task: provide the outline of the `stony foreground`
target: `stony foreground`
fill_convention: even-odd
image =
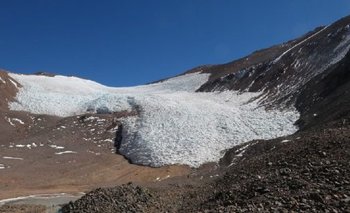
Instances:
[[[315,129],[310,129],[288,137],[265,141],[254,141],[232,149],[228,151],[216,170],[199,173],[194,172],[192,176],[175,180],[169,180],[167,185],[153,185],[147,188],[143,188],[131,185],[125,185],[113,188],[97,189],[89,193],[76,202],[68,204],[63,208],[63,212],[294,212],[350,212],[350,128],[348,119],[344,119],[330,125]]]

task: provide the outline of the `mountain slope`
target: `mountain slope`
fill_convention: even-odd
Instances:
[[[236,144],[259,138],[266,139],[291,134],[297,130],[292,124],[299,118],[294,106],[303,115],[297,123],[300,127],[307,127],[317,114],[311,109],[321,101],[323,94],[318,85],[312,85],[326,80],[329,73],[336,73],[335,69],[345,60],[350,47],[350,33],[349,16],[331,25],[318,28],[298,39],[257,52],[249,56],[224,65],[205,66],[194,69],[183,75],[150,85],[128,88],[108,88],[93,82],[76,78],[68,78],[61,76],[25,76],[10,74],[24,87],[20,88],[15,102],[10,103],[10,109],[28,111],[32,113],[67,116],[89,112],[107,113],[127,111],[135,111],[135,116],[120,121],[124,124],[123,140],[118,146],[118,151],[134,163],[155,166],[171,164],[185,164],[197,167],[205,162],[216,161],[222,156],[220,152]],[[223,92],[227,90],[232,90],[238,92]],[[311,91],[314,86],[318,91]],[[337,101],[343,98],[337,96]]]
[[[300,127],[310,126],[309,122],[314,124],[322,122],[323,118],[313,118],[309,115],[318,114],[309,109],[316,107],[320,108],[321,100],[325,100],[324,93],[320,94],[318,90],[322,90],[332,96],[333,90],[348,82],[347,78],[340,80],[344,83],[341,83],[335,79],[347,74],[347,54],[350,48],[350,17],[346,17],[328,26],[318,28],[299,39],[267,49],[263,50],[241,59],[224,65],[212,66],[207,68],[203,68],[202,72],[209,73],[213,73],[211,79],[198,90],[201,91],[217,91],[232,90],[256,92],[262,92],[261,99],[259,103],[270,108],[282,108],[291,106],[295,106],[302,115],[298,123]],[[347,94],[338,94],[335,101],[333,97],[333,104],[341,101],[348,100]],[[257,53],[265,55],[257,60]],[[336,72],[344,72],[340,75]],[[340,89],[344,92],[346,88]],[[326,114],[330,111],[328,111],[321,114]],[[328,84],[334,84],[330,87]],[[271,51],[276,49],[279,51]],[[344,71],[336,71],[341,69]],[[333,82],[328,78],[332,78]]]
[[[30,76],[4,73],[4,78],[11,79],[15,82],[5,95],[10,108],[1,108],[4,118],[0,124],[9,129],[11,140],[0,141],[3,148],[0,154],[3,158],[0,163],[4,186],[0,190],[11,190],[12,166],[19,172],[31,172],[30,167],[23,169],[27,164],[18,159],[34,153],[37,158],[29,161],[36,168],[60,168],[53,164],[58,164],[63,168],[57,172],[69,174],[69,180],[55,182],[55,186],[69,183],[67,188],[89,183],[97,185],[107,181],[109,186],[115,179],[107,175],[120,175],[127,180],[153,180],[156,184],[150,184],[156,197],[150,205],[143,205],[142,200],[150,197],[149,193],[129,186],[106,190],[98,190],[67,206],[65,212],[94,211],[121,211],[115,204],[121,198],[111,197],[121,193],[131,199],[123,200],[128,204],[121,210],[133,210],[137,203],[137,210],[154,211],[257,211],[301,211],[349,211],[349,156],[350,62],[350,17],[346,17],[331,25],[318,28],[300,38],[256,52],[244,58],[222,65],[200,66],[176,77],[148,85],[128,88],[109,88],[91,81],[72,77],[56,76]],[[135,169],[133,176],[113,170],[113,160],[120,158],[114,151],[127,157],[131,162],[144,165],[157,166],[172,164],[185,164],[199,168],[189,171],[187,167],[177,166],[162,170],[148,168],[144,170]],[[21,163],[11,165],[3,162],[6,157],[16,157]],[[145,177],[134,178],[143,172],[159,172]],[[94,169],[106,172],[101,176],[94,174]],[[66,166],[75,160],[80,163],[72,167]],[[190,174],[185,177],[169,178],[180,174]],[[85,166],[89,168],[82,171],[76,169]],[[74,177],[83,178],[81,184]],[[120,164],[118,169],[128,165]],[[6,80],[8,87],[12,81]],[[39,149],[46,150],[41,155]],[[99,195],[108,194],[103,199]],[[44,123],[39,124],[44,117]],[[39,159],[43,161],[36,165]]]
[[[264,106],[270,109],[295,107],[301,115],[297,123],[300,128],[295,134],[270,140],[255,140],[229,149],[216,167],[204,172],[199,170],[192,173],[190,180],[169,179],[167,187],[155,185],[150,186],[147,195],[152,194],[149,205],[138,204],[139,211],[150,212],[191,212],[350,212],[350,206],[350,169],[350,118],[349,75],[350,71],[349,32],[350,17],[346,17],[331,25],[319,28],[299,39],[256,52],[249,56],[223,65],[203,66],[192,69],[188,73],[199,72],[212,74],[207,82],[199,88],[197,92],[226,92],[231,90],[239,93],[252,92],[261,92],[255,101],[260,107]],[[127,200],[128,205],[115,207],[112,203],[121,201],[120,197],[109,197],[113,202],[98,197],[98,190],[91,192],[77,202],[68,204],[63,208],[63,212],[75,212],[83,209],[89,212],[105,212],[109,208],[116,212],[121,211],[134,210],[134,201]],[[110,189],[104,189],[118,192],[123,190],[124,197],[134,193],[132,187],[123,186]],[[146,196],[141,193],[136,199]]]

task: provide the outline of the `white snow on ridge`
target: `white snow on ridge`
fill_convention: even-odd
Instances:
[[[274,64],[278,62],[281,58],[292,50],[304,43],[306,42],[317,35],[326,30],[329,26],[325,26],[324,28],[316,32],[305,39],[296,44],[284,52],[278,57],[273,61]]]
[[[298,119],[299,115],[295,109],[287,112],[275,111],[267,111],[259,106],[255,102],[247,104],[246,102],[260,93],[246,93],[240,94],[230,91],[218,93],[195,93],[195,90],[208,80],[210,74],[191,73],[158,83],[141,86],[121,88],[106,87],[98,83],[73,77],[56,76],[52,77],[9,74],[23,86],[17,95],[17,101],[10,104],[11,110],[22,110],[40,114],[47,114],[61,116],[69,116],[84,113],[88,110],[96,111],[100,110],[105,111],[138,110],[139,116],[129,117],[122,120],[124,127],[124,134],[120,152],[135,163],[154,166],[160,166],[170,164],[185,164],[196,167],[206,162],[219,160],[222,155],[221,151],[240,143],[256,139],[269,139],[294,133],[298,129],[292,124]]]

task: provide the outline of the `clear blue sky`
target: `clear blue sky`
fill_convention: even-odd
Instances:
[[[107,85],[116,86],[136,85],[175,75],[199,65],[224,63],[246,55],[253,51],[297,37],[318,26],[328,24],[350,13],[350,0],[191,0],[51,0],[0,0],[0,67],[14,72],[31,73],[38,71],[47,71],[64,75],[75,75],[94,80]]]

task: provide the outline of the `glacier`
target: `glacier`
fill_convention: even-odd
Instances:
[[[11,110],[26,111],[36,114],[46,114],[64,117],[82,114],[88,112],[101,110],[107,112],[130,111],[137,109],[137,115],[120,119],[123,125],[123,138],[119,152],[136,164],[152,166],[156,167],[165,165],[182,164],[197,167],[205,163],[218,161],[222,156],[224,150],[245,142],[256,139],[269,139],[287,135],[294,133],[298,129],[294,124],[299,117],[299,113],[293,108],[286,110],[267,110],[251,99],[262,93],[240,93],[233,91],[200,93],[195,91],[203,84],[208,81],[210,74],[202,73],[191,73],[179,76],[160,82],[152,84],[132,87],[108,87],[92,81],[74,77],[58,76],[50,77],[46,76],[24,75],[9,73],[11,77],[21,84],[15,101],[8,104]]]

